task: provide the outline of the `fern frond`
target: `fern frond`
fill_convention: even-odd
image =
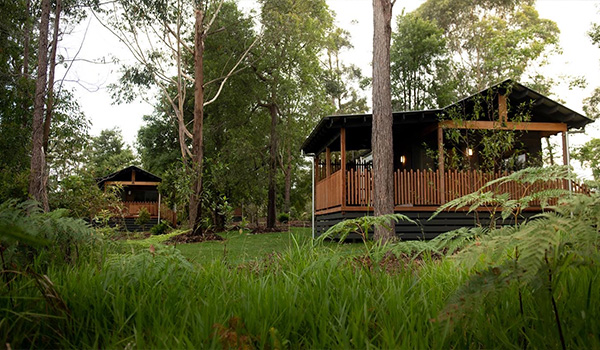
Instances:
[[[486,183],[482,188],[496,187],[500,185],[512,182],[523,184],[532,184],[536,182],[545,182],[559,180],[574,180],[577,178],[569,171],[569,167],[560,165],[554,165],[547,167],[531,167],[520,170],[500,178],[492,180]]]
[[[388,215],[374,216],[365,216],[354,219],[345,220],[336,224],[328,229],[325,233],[317,239],[321,242],[326,239],[331,238],[337,238],[341,243],[352,233],[356,233],[360,235],[365,239],[367,239],[369,234],[375,226],[379,226],[387,228],[392,228],[394,223],[401,221],[405,221],[416,225],[417,223],[405,215],[401,214],[386,214]]]
[[[487,227],[479,227],[462,228],[444,233],[431,240],[431,244],[435,251],[440,252],[446,251],[450,255],[465,247],[474,241],[485,235],[490,231]]]
[[[469,212],[473,211],[479,207],[484,206],[500,206],[506,199],[508,194],[496,194],[490,191],[483,192],[477,191],[452,200],[442,205],[432,214],[428,220],[435,218],[439,213],[453,209],[457,210],[465,207],[469,207]]]

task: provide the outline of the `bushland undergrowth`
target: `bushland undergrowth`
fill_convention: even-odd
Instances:
[[[12,256],[18,263],[5,259],[0,284],[0,340],[14,348],[40,347],[63,348],[267,348],[560,348],[600,348],[600,285],[598,261],[598,232],[600,200],[597,195],[567,197],[551,212],[508,228],[469,230],[448,233],[431,242],[402,242],[384,246],[373,244],[351,254],[335,245],[307,241],[301,237],[309,232],[296,232],[287,251],[240,263],[223,253],[223,258],[199,264],[190,263],[175,247],[155,243],[143,247],[94,238],[90,240],[73,239],[69,245],[79,251],[78,255],[45,254],[43,260],[35,257],[51,249],[52,237],[45,235],[28,241],[30,227],[12,231],[12,221],[23,224],[25,212],[14,205],[0,208],[0,237],[4,250],[18,243],[36,252]],[[81,232],[71,237],[87,237],[91,231],[84,224],[70,229]],[[38,213],[40,222],[51,214]]]

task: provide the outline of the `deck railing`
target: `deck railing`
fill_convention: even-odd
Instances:
[[[395,170],[394,175],[394,200],[395,206],[438,206],[443,205],[440,190],[440,178],[438,170]],[[447,202],[471,193],[479,189],[487,182],[508,175],[508,172],[499,172],[491,173],[474,170],[461,171],[453,170],[444,172],[444,200]],[[351,167],[346,173],[346,206],[371,207],[373,202],[372,170],[368,167]],[[320,210],[342,206],[342,183],[341,170],[328,177],[316,183],[316,209]],[[527,186],[514,182],[509,182],[488,189],[497,193],[509,193],[511,198],[520,198],[527,194],[545,189],[568,189],[568,182],[561,180],[538,182]],[[586,187],[572,182],[572,192],[582,193],[589,191]],[[534,201],[533,205],[540,205]]]
[[[316,183],[316,210],[326,209],[341,206],[342,202],[342,171],[337,171],[328,177]]]
[[[152,202],[148,201],[140,202],[135,202],[127,201],[123,203],[123,214],[127,217],[136,217],[142,207],[146,208],[150,214],[151,217],[158,217],[158,202]],[[164,205],[161,205],[161,216],[160,214],[161,220],[166,220],[170,222],[175,226],[177,221],[177,216],[175,212],[174,212]]]
[[[126,215],[131,216],[137,216],[141,208],[146,208],[151,216],[158,216],[158,202],[151,202],[147,201],[141,202],[125,201],[127,202],[123,202],[124,211]]]

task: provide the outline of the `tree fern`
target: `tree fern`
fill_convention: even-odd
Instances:
[[[521,292],[525,287],[533,292],[548,290],[561,341],[564,342],[560,321],[553,290],[561,276],[561,272],[577,266],[597,264],[600,260],[597,248],[600,243],[599,227],[600,215],[600,196],[575,195],[571,198],[567,198],[554,207],[552,211],[542,213],[523,223],[491,230],[454,256],[458,264],[473,272],[464,285],[457,290],[441,314],[441,318],[461,318],[466,316],[469,310],[479,306],[482,299],[492,297],[503,290],[512,286],[518,287],[520,303]]]
[[[19,265],[28,265],[32,263],[34,257],[38,263],[47,264],[52,261],[61,262],[70,262],[76,257],[79,249],[89,249],[96,238],[92,229],[83,220],[67,217],[67,211],[62,209],[46,213],[42,211],[37,202],[29,201],[19,203],[13,200],[0,204],[0,244],[3,248],[6,261]]]
[[[392,228],[394,224],[401,220],[416,224],[416,222],[402,214],[389,214],[378,216],[365,216],[354,219],[345,220],[336,224],[330,228],[316,240],[320,244],[326,239],[336,238],[340,243],[344,242],[348,237],[352,233],[358,234],[363,241],[367,256],[371,258],[383,255],[389,245],[383,244],[379,241],[373,242],[369,238],[369,233],[372,232],[375,226],[382,226],[388,229]]]
[[[446,210],[468,208],[469,213],[484,207],[491,213],[491,229],[469,237],[470,229],[452,231],[440,237],[437,243],[441,246],[466,245],[453,258],[471,273],[466,283],[458,289],[440,314],[440,318],[462,319],[471,314],[469,310],[478,307],[483,299],[492,298],[504,289],[516,287],[522,315],[523,311],[522,290],[539,291],[548,291],[561,343],[565,347],[564,338],[554,292],[555,286],[562,272],[574,266],[598,263],[600,257],[598,253],[600,220],[600,199],[598,195],[574,195],[563,189],[544,188],[538,184],[575,180],[568,168],[561,166],[543,168],[528,168],[488,182],[476,192],[451,201],[440,207],[431,218]],[[550,210],[534,216],[530,220],[518,222],[519,214],[536,202],[543,208]],[[499,190],[509,184],[517,184],[521,189],[519,197],[515,198]],[[513,226],[495,227],[494,216],[499,211],[503,220],[513,217]],[[560,204],[553,206],[549,205],[554,201]]]

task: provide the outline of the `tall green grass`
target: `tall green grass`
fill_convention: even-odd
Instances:
[[[556,348],[559,344],[546,294],[527,289],[524,296],[527,318],[520,317],[516,290],[510,288],[470,310],[470,317],[455,322],[440,315],[451,295],[468,277],[451,259],[407,261],[390,265],[376,261],[371,264],[361,256],[348,257],[347,253],[310,245],[293,245],[287,251],[236,265],[217,260],[193,266],[174,247],[157,247],[153,253],[148,249],[135,253],[107,254],[101,259],[82,260],[78,265],[62,265],[51,268],[46,272],[65,308],[50,307],[31,277],[17,280],[19,294],[11,308],[6,298],[1,298],[3,340],[14,348],[27,347],[125,348],[459,348],[519,348],[523,328],[532,348]],[[600,284],[597,267],[587,267],[566,272],[571,277],[562,279],[557,291],[569,347],[599,348]]]

